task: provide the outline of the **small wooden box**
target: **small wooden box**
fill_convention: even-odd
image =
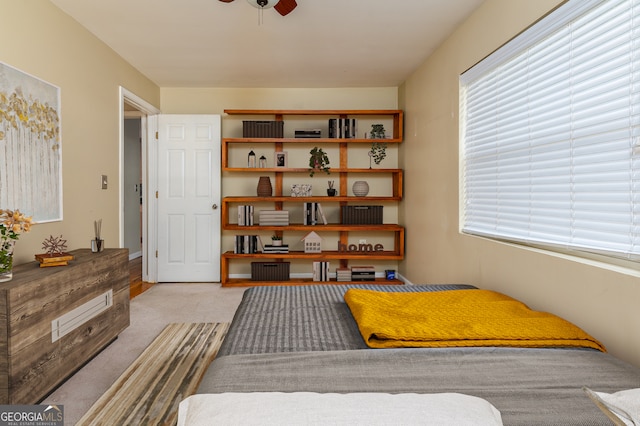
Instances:
[[[251,262],[251,281],[289,281],[290,277],[290,262]]]

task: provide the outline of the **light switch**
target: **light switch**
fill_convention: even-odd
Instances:
[[[108,182],[107,175],[102,175],[101,178],[101,186],[103,190],[106,190],[108,187]]]

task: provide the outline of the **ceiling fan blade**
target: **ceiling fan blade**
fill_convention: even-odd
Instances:
[[[274,6],[275,10],[283,16],[285,16],[294,10],[297,6],[296,0],[281,0]],[[223,1],[225,0],[220,0]]]

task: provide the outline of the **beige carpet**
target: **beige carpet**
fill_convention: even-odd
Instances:
[[[194,393],[207,367],[215,357],[228,328],[229,323],[174,323],[168,325],[109,389],[80,420],[76,425],[175,425],[177,421],[178,406],[181,400]]]

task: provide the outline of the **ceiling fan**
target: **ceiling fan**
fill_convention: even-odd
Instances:
[[[247,0],[251,5],[259,9],[265,9],[269,8],[274,7],[277,12],[283,16],[285,16],[294,10],[297,6],[296,0]],[[220,0],[222,2],[229,3],[235,0]]]

